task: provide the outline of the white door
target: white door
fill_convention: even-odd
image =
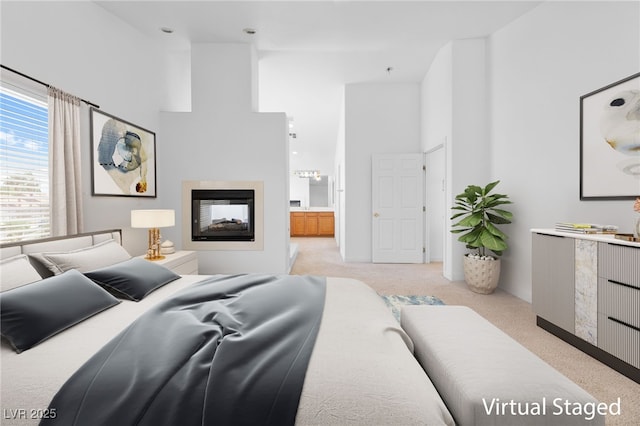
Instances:
[[[423,231],[424,227],[423,210],[423,189],[424,183],[423,154],[375,154],[372,158],[372,262],[377,263],[423,263]]]

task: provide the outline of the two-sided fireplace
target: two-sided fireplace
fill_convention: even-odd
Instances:
[[[191,189],[191,211],[192,215],[191,228],[191,241],[255,241],[255,193],[253,189]]]

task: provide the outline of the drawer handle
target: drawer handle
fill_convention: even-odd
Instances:
[[[629,284],[624,283],[614,280],[608,280],[609,283],[615,284],[629,288],[640,291],[640,288],[634,286]]]
[[[610,316],[606,317],[610,320],[625,326],[633,329],[640,332],[640,328],[627,323]]]

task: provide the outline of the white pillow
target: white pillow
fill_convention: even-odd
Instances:
[[[50,270],[57,275],[72,269],[76,269],[80,272],[85,272],[112,265],[130,259],[132,256],[118,243],[111,239],[92,246],[76,250],[64,252],[48,252],[32,255],[40,261]]]
[[[28,257],[23,254],[13,256],[0,261],[0,287],[1,291],[4,291],[37,281],[41,280],[42,278],[30,263]]]

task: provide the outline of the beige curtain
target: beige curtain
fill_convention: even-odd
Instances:
[[[80,99],[54,88],[50,87],[48,91],[50,155],[50,186],[51,208],[51,232],[53,236],[75,234],[83,231],[81,174]]]

